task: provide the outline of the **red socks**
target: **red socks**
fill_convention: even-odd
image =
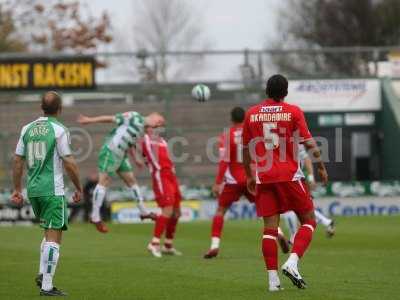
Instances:
[[[215,216],[214,215],[212,226],[212,230],[211,235],[212,237],[216,237],[220,238],[222,232],[224,221],[224,217],[219,215]]]
[[[173,239],[175,234],[176,228],[178,222],[178,218],[174,217],[171,217],[168,222],[166,229],[166,239],[172,240]]]
[[[315,220],[309,220],[305,222],[305,223],[301,225],[298,231],[295,236],[292,252],[297,254],[300,259],[304,254],[308,247],[312,239],[313,233],[317,225]]]
[[[278,250],[276,241],[278,234],[278,229],[264,229],[264,232],[262,244],[262,250],[265,263],[268,270],[277,270],[278,268]]]
[[[158,239],[162,238],[161,237],[161,236],[165,230],[166,226],[168,222],[169,218],[166,217],[162,215],[159,215],[156,220],[154,228],[154,232],[153,236]]]

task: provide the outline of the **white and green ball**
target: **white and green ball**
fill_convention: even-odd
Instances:
[[[192,90],[192,97],[199,102],[204,102],[209,100],[211,95],[211,93],[209,87],[203,84],[198,84],[194,86]]]

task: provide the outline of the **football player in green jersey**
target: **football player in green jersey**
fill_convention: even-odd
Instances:
[[[116,127],[106,136],[105,141],[100,151],[98,159],[99,181],[93,192],[93,206],[91,216],[91,222],[95,225],[97,230],[102,233],[107,233],[108,229],[101,219],[100,210],[105,198],[107,188],[110,184],[111,180],[111,175],[115,173],[123,180],[127,187],[132,199],[137,201],[137,205],[142,219],[147,218],[155,218],[155,214],[149,214],[146,210],[143,204],[143,199],[128,157],[128,152],[131,148],[136,146],[138,138],[142,137],[144,133],[144,126],[154,127],[152,128],[163,126],[165,122],[163,116],[158,113],[154,112],[147,116],[143,116],[136,112],[117,113],[116,115],[110,115],[91,117],[80,115],[77,121],[82,125],[97,123],[115,123]]]
[[[69,130],[56,119],[60,113],[62,105],[61,97],[55,92],[48,92],[43,95],[41,107],[45,115],[23,127],[16,149],[13,168],[14,191],[11,198],[14,203],[20,206],[23,202],[22,189],[22,179],[24,163],[27,165],[27,195],[36,217],[40,219],[40,225],[44,230],[44,237],[40,249],[40,265],[39,274],[36,278],[37,285],[41,288],[40,295],[45,296],[65,296],[65,293],[53,286],[53,279],[59,258],[60,245],[63,231],[67,230],[68,220],[66,202],[64,192],[63,167],[76,188],[73,198],[73,202],[80,202],[82,191],[77,164],[71,154]]]

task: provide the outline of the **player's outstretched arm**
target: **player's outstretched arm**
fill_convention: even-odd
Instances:
[[[11,199],[14,203],[18,205],[22,204],[23,200],[22,191],[22,180],[23,172],[24,160],[23,156],[15,155],[13,165],[13,176],[14,190],[12,194]]]
[[[77,121],[78,123],[83,125],[97,123],[113,123],[115,120],[115,116],[111,115],[106,115],[91,117],[81,114],[80,114],[77,119]]]
[[[324,163],[321,156],[321,152],[314,139],[309,139],[304,142],[304,145],[307,151],[314,160],[316,162],[317,166],[318,173],[320,177],[322,182],[326,185],[328,182],[328,174]]]
[[[79,202],[81,198],[82,194],[82,186],[80,182],[79,174],[79,170],[75,160],[73,156],[69,155],[62,158],[64,163],[64,167],[69,177],[74,185],[76,190],[73,196],[73,201],[75,202]]]

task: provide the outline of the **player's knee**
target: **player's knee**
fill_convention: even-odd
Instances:
[[[173,213],[173,209],[172,206],[169,206],[162,208],[162,215],[169,218],[172,217]]]
[[[45,232],[45,236],[46,242],[54,242],[60,244],[61,244],[62,238],[62,231],[60,230],[50,229],[46,229]]]
[[[111,181],[110,177],[105,173],[101,173],[99,177],[98,185],[99,183],[101,186],[108,187]]]
[[[301,225],[310,225],[315,229],[317,227],[317,223],[315,219],[316,218],[312,218],[307,220]]]
[[[179,219],[181,216],[181,210],[179,209],[175,209],[173,213],[173,217],[177,219]]]
[[[126,180],[126,184],[128,187],[132,187],[136,185],[137,183],[136,179],[134,178],[136,177],[131,176],[133,177],[128,177]]]
[[[224,216],[226,211],[226,208],[221,206],[220,205],[217,209],[216,214],[216,216]]]
[[[265,217],[263,218],[264,222],[264,228],[267,229],[274,229],[274,230],[278,228],[279,224],[279,216],[277,215],[273,215],[275,216]]]

